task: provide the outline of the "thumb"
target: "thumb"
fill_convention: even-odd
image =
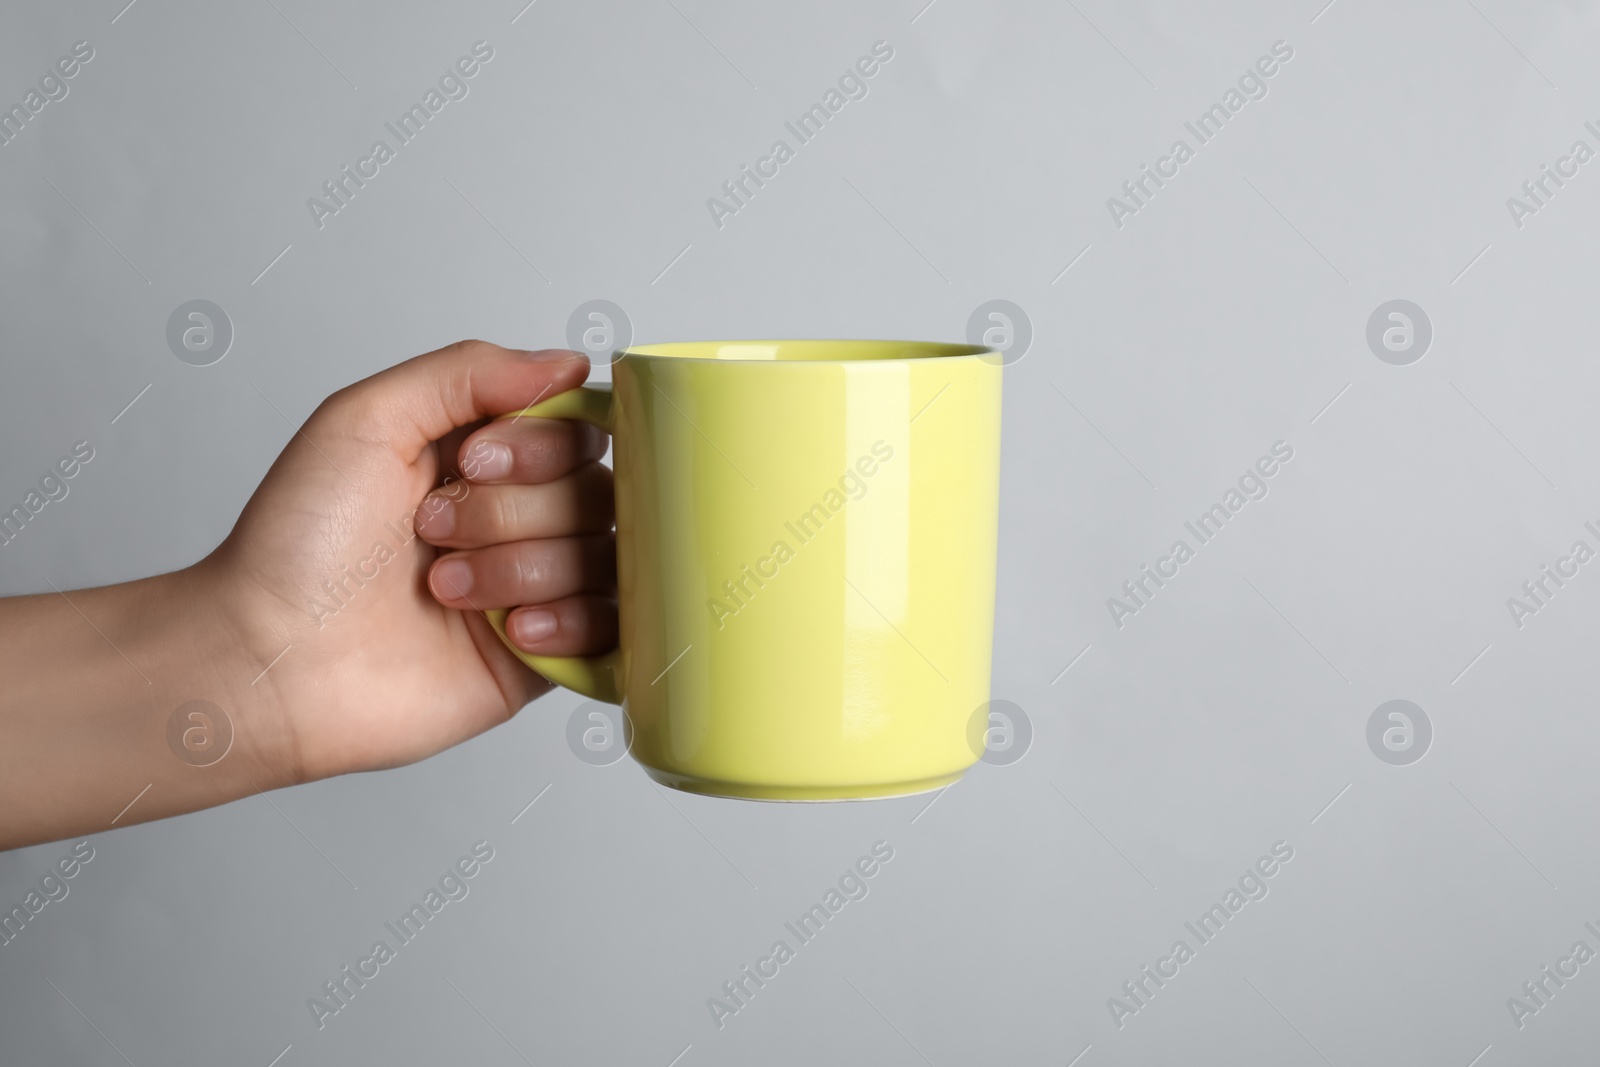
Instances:
[[[407,464],[414,463],[430,444],[458,428],[487,418],[515,411],[579,386],[587,379],[590,365],[585,354],[564,350],[514,351],[486,341],[466,340],[408,360],[355,383],[330,396],[318,413],[357,438],[384,444]]]

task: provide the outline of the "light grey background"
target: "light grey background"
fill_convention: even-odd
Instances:
[[[946,795],[855,805],[755,805],[662,793],[631,762],[586,766],[565,745],[572,694],[548,695],[506,727],[416,767],[311,785],[179,819],[94,835],[95,859],[0,957],[0,1058],[9,1064],[668,1063],[1438,1064],[1574,1063],[1600,1036],[1600,964],[1590,964],[1519,1030],[1505,1002],[1600,920],[1593,640],[1600,584],[1591,564],[1519,630],[1505,602],[1600,518],[1593,246],[1600,218],[1600,161],[1590,163],[1519,229],[1505,202],[1600,120],[1600,19],[1593,4],[1481,1],[1185,4],[950,0],[769,6],[681,0],[322,4],[305,1],[6,4],[0,25],[0,103],[11,104],[80,39],[96,56],[0,156],[1,497],[9,506],[72,441],[90,439],[98,457],[0,557],[0,590],[12,594],[117,581],[189,564],[217,544],[279,449],[297,424],[330,391],[408,356],[469,335],[525,346],[562,345],[569,312],[593,297],[627,308],[640,340],[756,336],[962,337],[974,307],[1002,297],[1031,316],[1033,348],[1007,371],[995,695],[1027,710],[1035,739],[1020,763],[978,766]],[[320,1031],[305,1003],[479,838],[497,850],[470,890]],[[479,39],[496,51],[472,85],[320,232],[304,204]],[[879,839],[896,851],[870,888],[720,1031],[705,1004]],[[720,231],[704,203],[880,39],[895,53],[870,86]],[[1121,630],[1105,603],[1279,439],[1295,458]],[[1280,839],[1295,850],[1269,888],[1119,1030],[1107,1004]],[[1105,203],[1281,39],[1295,50],[1267,87],[1119,230]],[[236,334],[226,359],[197,369],[167,350],[168,314],[197,297],[225,308]],[[1421,362],[1392,367],[1367,349],[1368,314],[1396,297],[1426,309],[1435,339]],[[1388,766],[1367,747],[1368,715],[1396,697],[1425,709],[1435,738],[1420,763]],[[69,842],[0,856],[0,906],[15,905]]]

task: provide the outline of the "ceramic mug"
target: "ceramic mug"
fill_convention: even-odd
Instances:
[[[505,417],[578,418],[613,435],[620,647],[596,657],[549,657],[524,654],[505,639],[505,610],[484,613],[518,658],[553,682],[597,700],[621,704],[631,727],[631,753],[657,783],[716,797],[790,801],[862,799],[923,793],[953,783],[982,755],[989,697],[995,585],[1002,370],[998,354],[981,346],[899,341],[784,340],[655,344],[628,348],[615,358],[610,388],[584,386]]]

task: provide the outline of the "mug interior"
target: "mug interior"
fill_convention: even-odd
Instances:
[[[883,340],[833,340],[801,339],[680,342],[634,346],[623,351],[621,355],[721,361],[776,361],[819,362],[917,359],[985,355],[992,354],[994,350],[980,345],[931,342]]]

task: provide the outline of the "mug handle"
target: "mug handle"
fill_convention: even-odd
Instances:
[[[623,702],[620,649],[589,657],[564,657],[531,655],[515,647],[507,636],[505,624],[509,612],[503,609],[485,610],[483,614],[507,648],[525,664],[550,681],[592,699],[618,705]],[[614,402],[610,387],[581,386],[516,412],[500,416],[501,420],[531,417],[579,420],[596,426],[609,434],[614,433]]]

